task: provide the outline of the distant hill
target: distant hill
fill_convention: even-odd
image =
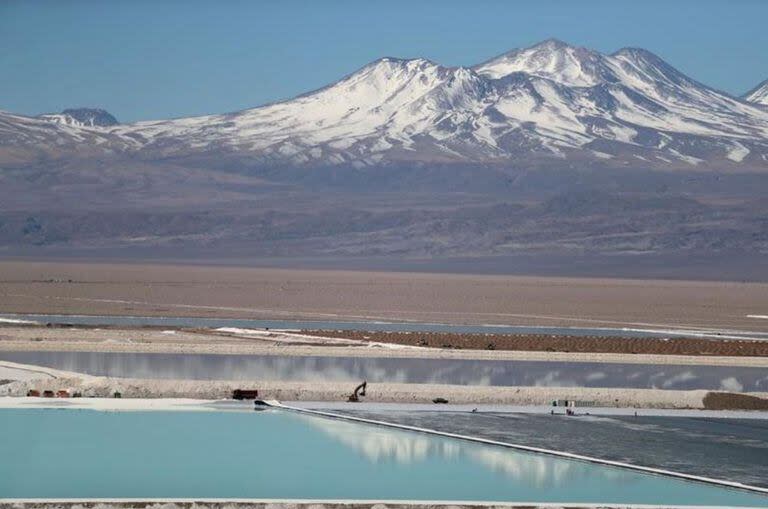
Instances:
[[[102,109],[88,108],[76,108],[72,109],[66,109],[57,114],[45,114],[38,117],[44,120],[60,124],[79,127],[109,127],[119,125],[117,119],[108,112]]]
[[[768,109],[752,102],[761,89],[739,99],[691,79],[649,51],[629,47],[608,55],[552,39],[528,48],[514,50],[472,67],[446,67],[425,59],[382,58],[328,86],[290,100],[228,114],[121,124],[105,110],[82,108],[34,118],[0,111],[0,255],[31,249],[79,249],[128,253],[167,250],[182,257],[194,252],[255,257],[471,257],[552,254],[641,256],[667,254],[721,257],[725,252],[768,253],[768,202],[765,196],[768,174]]]

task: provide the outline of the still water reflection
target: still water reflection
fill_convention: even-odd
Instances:
[[[441,332],[464,333],[509,334],[548,334],[578,336],[619,337],[648,337],[697,336],[705,331],[698,330],[654,331],[650,330],[627,328],[556,327],[542,326],[466,325],[456,325],[433,323],[403,322],[314,320],[313,321],[182,317],[163,317],[64,315],[38,314],[0,314],[0,317],[46,323],[85,325],[186,327],[205,328],[229,327],[259,329],[295,329],[349,330],[395,332]],[[720,331],[725,335],[737,337],[751,337],[768,340],[768,333],[752,332]],[[710,337],[718,337],[718,331],[705,332]]]
[[[553,461],[554,457],[537,454],[521,454],[506,448],[481,445],[457,440],[443,440],[431,435],[416,433],[394,432],[390,429],[377,427],[364,427],[350,422],[299,415],[307,424],[361,455],[369,462],[379,464],[390,463],[404,465],[411,465],[426,461],[433,456],[453,461],[467,461],[514,481],[542,488],[552,488],[568,480],[586,478],[593,474],[593,464],[575,461]],[[607,469],[600,474],[606,480],[622,482],[630,472],[622,469]],[[360,431],[365,431],[364,437]]]
[[[518,501],[535,502],[587,502],[682,505],[765,506],[767,498],[756,494],[603,466],[439,437],[297,415],[279,411],[247,412],[99,412],[83,410],[0,410],[0,456],[14,460],[0,462],[0,493],[9,498],[241,498]]]
[[[558,386],[681,389],[719,389],[739,392],[768,391],[768,372],[763,368],[704,366],[693,366],[515,361],[466,360],[396,358],[364,358],[342,357],[246,355],[130,353],[58,352],[0,352],[0,360],[37,365],[100,376],[146,378],[214,380],[354,381],[405,383],[429,383],[498,386]]]

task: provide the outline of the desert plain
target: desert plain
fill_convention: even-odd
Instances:
[[[383,320],[465,324],[531,325],[608,328],[656,328],[677,327],[768,332],[768,283],[701,281],[684,281],[422,273],[284,269],[184,264],[53,262],[0,260],[0,313],[71,314],[327,320]]]

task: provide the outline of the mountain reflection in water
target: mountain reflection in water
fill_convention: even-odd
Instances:
[[[605,481],[616,482],[628,481],[634,473],[617,468],[602,468],[596,472],[594,466],[586,462],[567,460],[541,454],[523,452],[502,447],[474,443],[423,434],[310,416],[295,414],[294,416],[348,448],[353,449],[368,461],[375,464],[391,462],[403,465],[410,465],[432,459],[448,462],[471,461],[501,476],[541,488],[553,487],[574,479],[601,476]]]
[[[768,375],[763,368],[711,366],[684,366],[578,362],[510,361],[446,359],[254,355],[71,352],[0,352],[0,360],[36,365],[99,376],[134,378],[217,380],[341,381],[356,382],[365,379],[372,383],[423,383],[488,386],[531,386],[649,388],[688,390],[699,389],[739,391],[768,391]]]

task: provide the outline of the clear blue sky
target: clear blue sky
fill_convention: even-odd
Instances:
[[[699,81],[739,95],[768,77],[768,1],[764,0],[505,0],[255,0],[251,1],[151,0],[0,0],[0,109],[29,114],[58,111],[68,106],[103,106],[123,121],[184,116],[232,111],[290,97],[323,86],[382,56],[425,57],[446,65],[471,65],[516,47],[528,46],[551,36],[608,53],[625,46],[644,46]]]

